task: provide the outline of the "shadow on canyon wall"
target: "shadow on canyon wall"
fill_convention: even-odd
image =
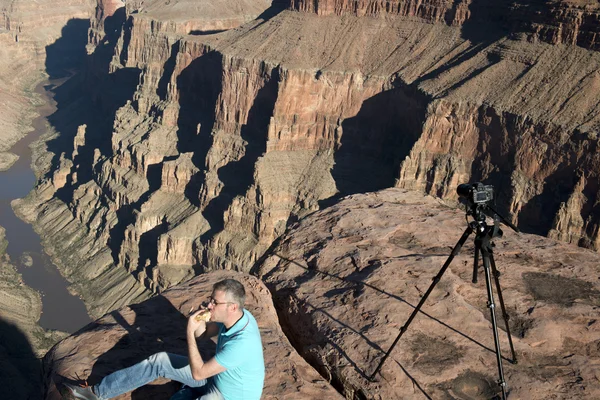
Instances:
[[[185,197],[196,206],[200,206],[199,194],[202,183],[205,179],[206,165],[206,158],[213,143],[212,131],[215,123],[215,115],[218,97],[222,90],[222,55],[214,51],[210,51],[191,62],[189,66],[185,68],[177,78],[177,86],[180,90],[179,104],[180,108],[177,122],[178,132],[177,130],[178,140],[177,148],[180,153],[193,152],[192,162],[199,170],[190,180],[185,189]]]
[[[469,6],[470,15],[461,27],[461,37],[471,42],[471,46],[441,66],[422,76],[409,86],[397,79],[394,83],[395,88],[377,95],[365,101],[357,115],[343,121],[342,126],[343,132],[340,145],[334,156],[335,162],[332,172],[339,193],[332,197],[319,202],[320,208],[332,205],[340,198],[347,195],[375,191],[394,186],[400,169],[400,164],[408,155],[421,134],[427,107],[432,99],[420,92],[417,88],[425,81],[437,78],[441,74],[476,56],[509,33],[502,15],[496,16],[487,1],[473,0]],[[446,93],[462,85],[499,61],[497,56],[492,53],[488,56],[490,63],[484,67],[474,71],[466,77],[449,88]],[[456,16],[461,2],[456,2],[445,16],[445,22],[450,25]]]
[[[15,325],[7,321],[0,317],[0,385],[2,393],[14,400],[36,399],[41,398],[41,367],[40,360],[37,358],[29,341],[25,334]]]
[[[53,174],[67,159],[72,161],[71,173],[76,172],[76,181],[72,180],[69,174],[65,185],[56,192],[56,197],[68,204],[72,201],[75,190],[93,179],[102,167],[102,160],[112,157],[112,132],[117,110],[131,100],[138,84],[141,71],[135,68],[121,68],[112,73],[108,72],[117,42],[123,30],[131,28],[126,19],[124,7],[117,10],[114,15],[105,19],[104,28],[107,33],[89,56],[85,57],[85,42],[75,41],[81,47],[80,51],[72,51],[77,54],[83,54],[86,67],[84,71],[75,73],[70,79],[60,86],[53,89],[57,110],[47,119],[58,135],[47,142],[48,151],[53,154],[49,175]],[[118,262],[118,252],[124,237],[125,228],[134,220],[135,204],[122,207],[117,213],[118,221],[111,231],[109,245],[113,253],[113,258]],[[60,46],[49,45],[47,49],[47,65],[60,65],[64,70],[72,71],[82,64],[82,60],[76,58],[71,65],[65,65],[61,58]],[[84,144],[77,148],[77,154],[72,156],[74,139],[80,126],[85,126]],[[66,36],[58,39],[56,43],[69,42],[71,38]],[[149,174],[156,175],[154,169],[149,169]],[[65,30],[63,34],[71,34],[73,30]]]
[[[417,79],[414,84],[418,85],[430,79],[435,79],[441,74],[485,52],[489,62],[484,66],[473,71],[465,77],[451,86],[437,97],[442,97],[501,61],[501,56],[493,49],[501,39],[517,35],[530,33],[531,17],[539,18],[540,12],[548,12],[547,7],[522,0],[515,1],[513,5],[528,14],[514,15],[504,1],[473,0],[468,7],[468,15],[461,27],[461,37],[470,42],[470,46],[443,65]],[[518,137],[525,129],[519,126],[527,123],[521,116],[505,113],[499,114],[493,109],[484,105],[479,108],[480,115],[478,128],[480,135],[477,147],[477,156],[472,162],[470,182],[480,181],[494,186],[497,210],[504,216],[510,219],[510,206],[515,197],[521,197],[523,193],[515,193],[513,173],[517,167],[516,153],[519,149]],[[573,155],[556,164],[554,172],[544,179],[544,191],[527,201],[518,213],[518,228],[523,232],[547,236],[553,226],[554,218],[562,204],[568,200],[580,176],[581,162]],[[446,24],[451,25],[455,18],[464,18],[458,13],[461,2],[457,1],[445,15]],[[530,127],[539,135],[544,136],[544,130],[553,129],[545,126]],[[585,210],[584,219],[591,216],[592,210]],[[592,189],[588,189],[593,200],[596,196]],[[563,153],[573,153],[572,149],[565,149]],[[581,239],[579,244],[582,245],[588,239]],[[481,121],[491,121],[484,125]],[[459,11],[464,14],[464,8]]]
[[[101,156],[109,158],[112,154],[111,139],[114,120],[118,109],[131,99],[138,82],[140,71],[132,68],[122,68],[111,74],[107,73],[114,49],[121,32],[117,28],[122,27],[125,19],[124,9],[119,9],[114,16],[106,18],[105,25],[111,30],[90,56],[85,57],[85,43],[77,42],[82,48],[75,54],[81,54],[85,58],[74,60],[73,64],[64,66],[61,53],[53,49],[53,45],[47,46],[47,65],[63,65],[64,69],[72,71],[85,61],[87,65],[85,74],[78,72],[62,85],[53,89],[57,110],[47,119],[58,135],[47,142],[48,150],[53,154],[52,165],[49,174],[60,168],[62,153],[65,159],[72,159],[74,167],[71,172],[77,172],[77,182],[67,181],[66,185],[57,191],[56,196],[67,204],[72,200],[74,191],[80,186],[90,181],[94,175],[94,150],[99,150]],[[73,142],[79,127],[85,125],[85,144],[77,149],[77,154],[72,158]],[[70,37],[61,37],[56,42],[69,41]]]
[[[167,299],[159,295],[139,304],[128,306],[134,313],[133,323],[130,313],[123,315],[118,310],[110,313],[118,325],[122,327],[126,332],[112,348],[101,355],[94,364],[87,380],[90,385],[96,384],[109,374],[118,370],[132,366],[156,353],[167,352],[182,355],[187,355],[187,346],[186,335],[187,317],[181,314]],[[169,382],[144,386],[131,392],[131,399],[143,400],[153,398],[168,398],[182,386],[176,382]],[[207,359],[213,356],[215,351],[215,344],[211,341],[199,341],[199,348],[203,358]],[[90,324],[78,333],[96,330],[100,335],[101,325],[95,324]],[[76,381],[84,377],[61,377],[65,381]]]
[[[273,0],[270,7],[264,11],[255,19],[261,21],[254,29],[270,19],[281,12],[287,9],[289,5],[288,0]],[[219,33],[224,32],[231,29],[216,29],[214,30],[193,30],[188,33],[191,35],[200,36],[216,34]]]
[[[205,242],[224,229],[224,214],[237,196],[243,196],[254,182],[254,174],[256,162],[266,151],[268,126],[277,98],[279,78],[279,68],[274,68],[262,88],[260,88],[248,113],[246,124],[241,127],[240,135],[245,145],[244,154],[239,160],[230,162],[218,169],[217,174],[222,185],[220,193],[208,203],[204,210],[203,215],[210,225],[210,229],[200,239]]]
[[[488,0],[472,0],[469,6],[469,15],[467,20],[465,20],[461,26],[461,37],[471,43],[467,48],[439,67],[418,78],[413,84],[418,86],[421,83],[431,79],[435,79],[441,74],[476,56],[483,51],[493,45],[500,39],[509,34],[510,30],[505,17],[503,7],[498,6],[491,7]],[[448,25],[452,25],[461,5],[462,1],[455,1],[451,9],[446,12],[445,21]],[[467,81],[475,77],[491,66],[489,65],[473,72],[447,90],[446,93],[458,87]],[[492,64],[499,60],[491,60]]]
[[[339,193],[331,198],[319,201],[320,208],[327,207],[337,202],[341,197],[352,194],[370,192],[394,186],[400,169],[400,164],[409,154],[421,132],[429,99],[418,91],[415,85],[407,86],[396,80],[395,88],[378,94],[364,101],[357,115],[342,122],[341,126],[343,131],[339,147],[334,154],[335,166],[330,170]]]
[[[50,79],[56,79],[66,77],[82,67],[85,60],[86,53],[85,49],[87,42],[87,36],[90,25],[90,21],[86,19],[70,19],[62,29],[60,38],[50,45],[46,46],[46,54],[45,69]]]

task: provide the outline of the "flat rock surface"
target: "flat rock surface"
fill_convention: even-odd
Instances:
[[[46,399],[61,399],[56,386],[65,379],[87,379],[90,384],[97,383],[101,378],[114,371],[131,365],[159,351],[186,354],[185,328],[187,315],[192,307],[197,308],[211,293],[213,284],[222,279],[233,277],[244,283],[247,293],[247,308],[257,319],[261,332],[264,349],[266,375],[263,399],[309,399],[320,398],[333,399],[342,397],[295,352],[281,331],[269,291],[262,282],[252,276],[226,271],[219,271],[202,275],[139,304],[126,307],[110,313],[59,343],[44,358],[45,380],[47,387]],[[178,388],[178,384],[159,379],[152,384],[122,396],[117,399],[168,399]],[[205,342],[200,351],[206,356],[214,351],[214,345]]]
[[[267,0],[250,0],[218,1],[196,0],[181,0],[176,2],[151,0],[153,1],[144,1],[140,7],[142,13],[147,13],[150,17],[160,18],[161,20],[176,21],[195,19],[203,19],[213,21],[223,20],[228,18],[233,19],[245,17],[249,20],[254,18],[270,6],[271,2]]]
[[[301,220],[282,238],[259,268],[258,272],[272,292],[281,317],[282,327],[298,351],[351,398],[370,399],[489,399],[498,393],[498,371],[483,268],[479,267],[479,283],[472,284],[474,240],[470,237],[431,293],[423,308],[410,325],[372,383],[368,379],[429,287],[467,226],[463,211],[452,208],[433,198],[399,189],[389,189],[371,194],[349,196],[335,205]],[[496,297],[496,308],[504,371],[510,399],[600,399],[600,286],[599,275],[600,254],[542,237],[516,233],[504,226],[504,237],[495,239],[496,246],[494,252],[518,363],[513,364],[502,314]]]

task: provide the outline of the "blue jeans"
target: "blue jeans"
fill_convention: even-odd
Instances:
[[[193,379],[188,357],[162,352],[153,355],[147,359],[127,368],[115,372],[103,378],[99,384],[94,386],[93,391],[102,399],[109,399],[128,392],[145,385],[160,377],[180,382],[189,387],[177,393],[173,398],[189,398],[201,400],[224,400],[223,396],[213,383],[212,379],[198,380]],[[188,388],[198,388],[192,390]]]

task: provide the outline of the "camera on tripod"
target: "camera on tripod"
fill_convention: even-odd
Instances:
[[[512,356],[511,362],[517,364],[517,359],[510,331],[509,317],[504,304],[499,279],[500,274],[496,267],[493,252],[493,238],[502,236],[502,231],[498,226],[502,222],[518,233],[518,228],[501,215],[489,204],[493,198],[493,186],[477,182],[470,184],[460,184],[457,188],[457,192],[461,200],[467,203],[466,215],[473,217],[473,221],[467,220],[467,227],[461,237],[452,250],[446,261],[421,299],[405,323],[400,329],[399,333],[389,349],[382,358],[375,370],[369,378],[372,381],[402,336],[406,331],[441,278],[470,235],[475,232],[474,248],[473,283],[477,283],[477,277],[479,265],[479,256],[483,258],[483,269],[485,274],[488,299],[487,305],[490,311],[490,317],[494,339],[495,351],[499,377],[498,384],[502,393],[502,399],[507,400],[507,386],[503,371],[501,350],[496,319],[495,302],[492,285],[492,279],[494,280],[496,291],[504,320],[504,324]],[[493,225],[487,225],[486,216],[493,218]]]
[[[471,184],[460,184],[457,188],[457,194],[461,197],[465,199],[472,205],[480,204],[484,204],[490,202],[493,198],[493,185],[485,185],[479,182]]]

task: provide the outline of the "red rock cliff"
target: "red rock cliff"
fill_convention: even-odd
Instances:
[[[504,2],[394,2],[366,2],[292,2],[290,11],[274,7],[248,12],[258,18],[235,29],[206,35],[201,16],[175,6],[128,4],[116,37],[109,37],[91,56],[104,60],[88,70],[87,85],[95,88],[97,108],[108,114],[109,123],[97,124],[83,118],[77,125],[88,127],[73,135],[76,145],[64,149],[65,157],[56,156],[55,169],[39,187],[37,225],[46,231],[58,257],[65,252],[76,260],[82,275],[94,275],[91,271],[127,271],[147,288],[157,291],[210,268],[248,270],[291,222],[336,200],[336,196],[396,186],[420,190],[452,200],[458,183],[481,180],[496,186],[500,210],[524,229],[597,248],[597,156],[598,106],[596,90],[600,58],[591,42],[578,39],[595,31],[594,23],[582,24],[575,35],[562,35],[555,41],[519,20],[521,14],[503,18],[520,7],[545,10],[544,26],[557,28],[557,21],[575,9],[593,16],[595,7],[578,8],[570,3]]]

